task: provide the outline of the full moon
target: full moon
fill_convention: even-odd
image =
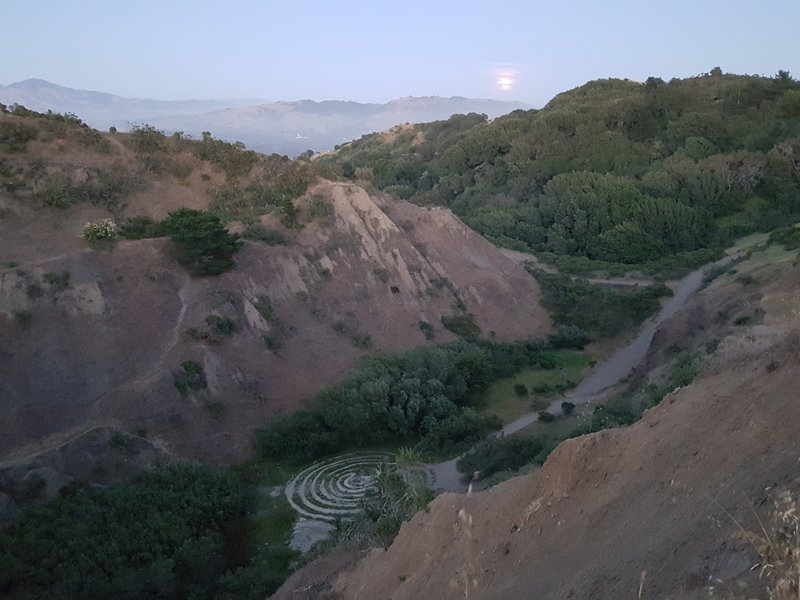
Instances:
[[[509,74],[501,74],[496,81],[496,84],[500,90],[505,91],[509,91],[513,89],[515,82],[515,80],[513,76]]]

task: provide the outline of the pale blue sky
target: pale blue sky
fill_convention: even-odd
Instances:
[[[642,80],[653,74],[667,79],[697,74],[720,65],[725,72],[773,75],[780,67],[800,78],[800,0],[609,0],[602,2],[567,0],[545,1],[357,0],[208,1],[204,0],[1,0],[0,85],[34,76],[70,87],[111,92],[122,96],[164,99],[258,97],[270,100],[341,99],[382,102],[405,95],[455,95],[512,99],[539,106],[559,92],[599,77],[623,77]],[[512,90],[499,90],[496,80],[505,73],[516,80]]]

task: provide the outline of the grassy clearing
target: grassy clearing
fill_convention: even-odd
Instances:
[[[571,351],[549,351],[542,354],[551,359],[554,368],[546,369],[541,366],[531,367],[523,370],[511,377],[494,382],[483,393],[476,408],[479,414],[486,416],[495,415],[505,424],[533,410],[541,410],[545,408],[564,391],[573,387],[580,381],[593,363],[593,357],[583,352]],[[529,392],[521,397],[514,391],[517,384],[523,384]]]

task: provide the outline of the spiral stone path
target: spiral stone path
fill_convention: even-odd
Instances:
[[[391,455],[383,452],[370,452],[339,455],[327,460],[317,462],[297,475],[286,484],[285,493],[288,502],[299,515],[308,519],[330,522],[353,517],[360,512],[362,499],[367,491],[374,486],[381,467],[391,461]]]

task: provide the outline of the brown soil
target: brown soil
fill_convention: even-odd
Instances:
[[[538,301],[539,290],[535,280],[444,209],[425,209],[365,191],[354,185],[320,182],[297,204],[301,208],[311,195],[324,196],[336,209],[332,220],[307,223],[285,247],[248,242],[236,256],[236,268],[216,278],[192,278],[177,264],[169,240],[119,241],[112,250],[89,251],[78,235],[83,222],[109,214],[98,207],[79,205],[59,211],[15,204],[0,224],[0,259],[15,261],[0,264],[0,339],[12,341],[0,348],[0,403],[0,459],[15,459],[58,447],[93,426],[114,426],[130,432],[141,431],[170,453],[226,465],[248,456],[252,431],[271,416],[303,406],[321,387],[332,384],[354,368],[362,356],[378,350],[405,350],[428,342],[418,324],[427,320],[436,329],[435,343],[456,339],[441,326],[441,317],[455,313],[462,302],[486,335],[502,341],[544,335],[551,325]],[[201,179],[191,177],[187,187],[169,178],[152,182],[145,190],[126,199],[125,214],[159,216],[182,205],[202,207],[208,203]],[[173,382],[182,362],[191,360],[203,365],[209,388],[182,399]],[[237,321],[240,330],[229,336],[191,337],[188,330],[209,331],[204,319],[214,313]],[[45,273],[69,272],[69,284],[64,290],[45,282]],[[265,318],[255,307],[268,296],[274,312]],[[264,338],[279,346],[270,352]]]
[[[796,301],[800,267],[762,281],[760,307],[764,312],[764,323],[754,328],[742,328],[725,338],[710,362],[708,373],[693,384],[669,395],[632,427],[605,431],[566,441],[555,450],[542,469],[473,495],[444,494],[404,526],[389,550],[375,549],[352,569],[336,577],[326,575],[329,597],[343,599],[395,600],[423,598],[517,599],[540,598],[672,598],[729,597],[763,597],[766,584],[750,568],[755,561],[751,548],[740,539],[741,528],[758,530],[757,513],[763,516],[776,489],[796,486],[800,445],[796,383],[800,367],[799,312],[785,309],[786,303]],[[291,598],[283,589],[276,597]]]

